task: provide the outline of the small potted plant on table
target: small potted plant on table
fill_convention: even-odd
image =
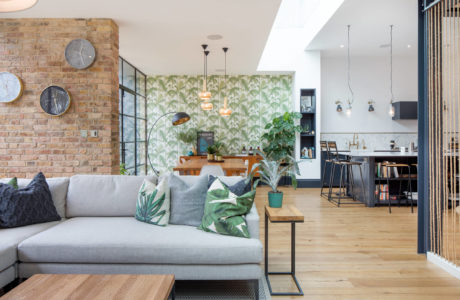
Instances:
[[[216,150],[214,145],[209,145],[207,148],[207,154],[208,152],[207,157],[208,161],[210,161],[214,160],[215,156]]]

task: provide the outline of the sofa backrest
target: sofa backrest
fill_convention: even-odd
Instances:
[[[67,194],[66,217],[86,217],[105,216],[110,217],[131,216],[135,215],[137,196],[140,188],[145,178],[157,184],[157,176],[133,176],[111,175],[76,175],[71,177]]]

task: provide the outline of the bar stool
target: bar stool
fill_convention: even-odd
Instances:
[[[356,200],[356,196],[354,188],[354,182],[353,167],[355,166],[359,167],[361,183],[363,188],[362,191],[364,201],[365,197],[365,187],[362,173],[361,162],[340,159],[337,148],[336,142],[331,141],[327,143],[330,155],[333,157],[332,161],[333,161],[329,185],[328,201],[335,203],[339,208],[341,204],[364,204]],[[340,169],[339,191],[336,196],[332,196],[332,186],[336,168]],[[346,175],[348,179],[348,183],[350,190],[352,196],[348,196],[346,187],[345,182]],[[353,199],[354,202],[342,202],[342,199],[348,199]]]
[[[321,187],[320,196],[323,197],[328,197],[329,192],[323,192],[324,187],[329,187],[329,184],[325,186],[326,181],[325,179],[326,175],[326,171],[327,169],[331,170],[333,162],[333,160],[331,157],[328,146],[327,141],[320,141],[320,148],[322,153],[326,151],[326,159],[324,160],[324,164],[321,181]]]
[[[403,181],[407,181],[408,193],[406,197],[407,201],[410,202],[411,207],[411,211],[413,214],[412,184],[411,186],[412,177],[411,176],[410,165],[401,163],[383,163],[382,166],[382,170],[385,170],[386,176],[382,177],[382,180],[386,181],[387,185],[387,191],[383,191],[387,194],[388,206],[390,215],[391,213],[391,196],[396,196],[398,201],[398,206],[400,205],[400,201],[402,196],[406,196],[402,193],[402,185]],[[390,190],[390,181],[399,181],[399,189],[398,194],[394,195],[395,194],[391,195]],[[378,197],[377,201],[380,205],[381,186],[379,183],[378,190]],[[396,170],[398,174],[398,177],[391,177],[391,170]],[[407,179],[400,175],[404,175],[403,170],[407,170]]]

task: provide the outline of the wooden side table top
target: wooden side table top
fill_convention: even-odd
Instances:
[[[78,274],[36,274],[12,290],[1,298],[2,300],[13,299],[31,299],[42,300],[67,299],[142,299],[167,300],[171,292],[174,285],[175,279],[174,275],[138,275],[120,274],[100,275]]]
[[[265,208],[265,212],[269,219],[273,222],[304,222],[304,216],[295,206],[291,205],[284,205],[280,208],[273,208],[266,205]]]

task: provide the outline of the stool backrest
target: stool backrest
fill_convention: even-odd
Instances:
[[[327,145],[327,141],[320,141],[320,146],[321,152],[326,152],[326,159],[330,160],[330,155],[329,150]]]
[[[328,149],[330,158],[339,159],[339,156],[336,142],[334,141],[328,141],[327,144]]]

